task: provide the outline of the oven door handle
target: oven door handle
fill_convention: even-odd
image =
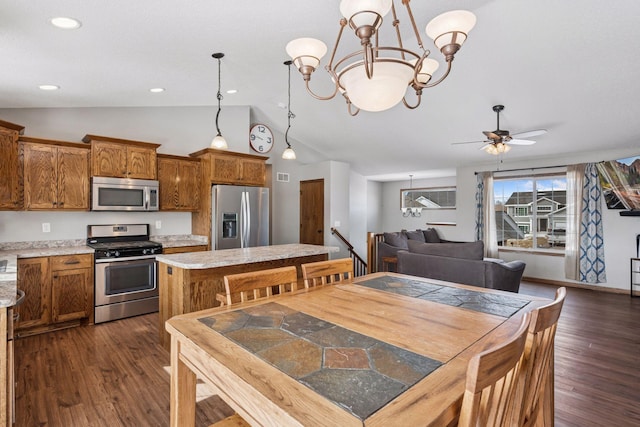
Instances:
[[[107,263],[121,262],[130,261],[140,260],[151,259],[155,259],[157,255],[145,255],[141,256],[132,257],[114,258],[106,258],[96,259],[95,262],[96,264]]]

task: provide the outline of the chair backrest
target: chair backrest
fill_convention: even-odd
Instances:
[[[342,259],[330,260],[304,264],[301,266],[303,274],[304,282],[306,288],[321,285],[329,284],[351,279],[353,278],[353,260],[350,258],[344,258]]]
[[[297,274],[295,265],[289,267],[285,267],[224,276],[224,280],[226,295],[226,304],[231,305],[234,301],[238,302],[236,295],[239,295],[239,301],[243,302],[256,299],[270,297],[273,293],[273,288],[277,287],[279,293],[282,294],[288,291],[295,291],[297,288]]]
[[[554,301],[547,305],[532,311],[532,315],[525,347],[522,381],[522,391],[524,395],[522,409],[520,417],[520,425],[535,425],[541,403],[542,391],[550,377],[549,373],[552,365],[554,342],[558,321],[566,295],[566,287],[557,288]]]
[[[495,347],[474,356],[469,362],[467,370],[466,384],[458,426],[465,427],[477,426],[510,427],[519,414],[520,405],[516,400],[518,393],[519,377],[530,318],[530,314],[526,312],[517,331],[504,342]]]

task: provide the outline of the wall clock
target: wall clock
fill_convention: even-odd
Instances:
[[[251,127],[250,132],[250,140],[249,138],[250,147],[255,151],[259,153],[265,153],[269,152],[272,148],[274,143],[273,135],[270,129],[266,125],[260,124],[256,124]]]

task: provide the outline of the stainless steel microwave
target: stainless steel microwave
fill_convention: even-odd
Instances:
[[[155,180],[145,180],[120,178],[92,177],[92,211],[157,211],[159,208],[159,183]]]

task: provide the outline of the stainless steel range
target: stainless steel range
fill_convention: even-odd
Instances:
[[[94,249],[95,267],[95,324],[158,311],[159,303],[157,280],[157,263],[154,255],[162,253],[162,244],[149,240],[150,225],[146,224],[114,224],[110,225],[89,225],[87,232],[87,245]]]

